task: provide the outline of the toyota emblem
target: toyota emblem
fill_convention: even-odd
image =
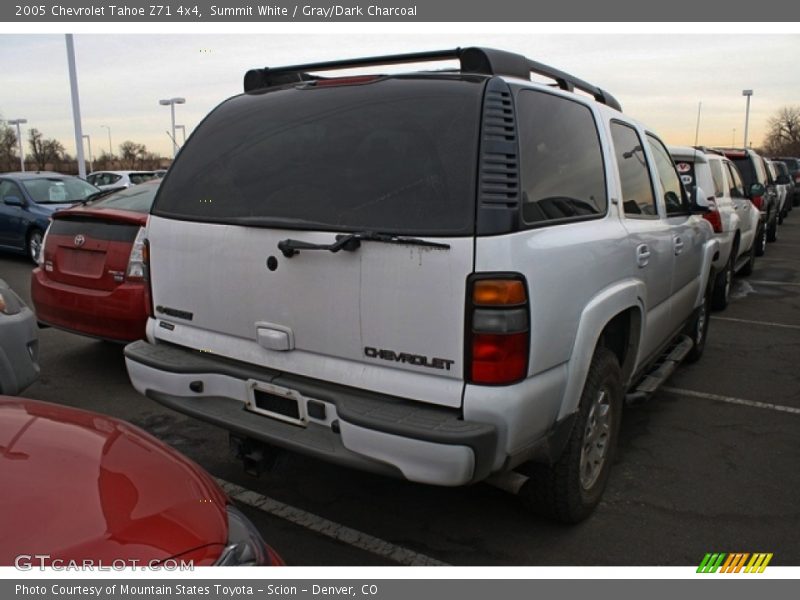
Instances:
[[[85,239],[84,235],[80,234],[79,234],[75,236],[74,241],[74,245],[77,246],[81,246],[85,243]]]

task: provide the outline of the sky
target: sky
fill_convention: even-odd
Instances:
[[[171,156],[170,107],[160,106],[159,99],[184,96],[186,104],[176,106],[176,123],[185,125],[187,136],[216,104],[242,91],[242,77],[249,68],[362,56],[483,45],[519,52],[606,89],[620,101],[624,112],[656,131],[668,144],[693,145],[700,107],[699,143],[706,145],[742,145],[746,102],[741,90],[752,89],[748,138],[757,147],[763,142],[769,118],[785,105],[800,105],[800,33],[774,35],[730,33],[632,33],[521,34],[506,35],[479,33],[360,33],[369,29],[331,33],[317,27],[315,32],[263,33],[183,33],[76,33],[74,38],[83,133],[89,135],[94,156],[109,149],[109,128],[113,153],[118,154],[120,143],[129,139],[165,156]],[[76,154],[64,34],[0,33],[0,119],[27,118],[26,128],[36,127],[46,137],[60,140],[69,154]]]

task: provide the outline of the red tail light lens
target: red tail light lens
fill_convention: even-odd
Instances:
[[[795,184],[800,184],[800,172],[797,172],[794,174],[794,178]]]
[[[762,210],[763,206],[763,197],[761,196],[752,196],[751,201],[758,210]]]
[[[528,296],[525,283],[520,275],[513,274],[503,277],[480,277],[468,282],[468,307],[466,341],[466,377],[472,384],[505,385],[517,382],[524,378],[527,372],[530,337]]]
[[[529,334],[525,332],[514,334],[474,334],[472,340],[472,382],[483,384],[509,383],[523,378],[527,369],[527,359],[529,340]]]
[[[720,214],[718,210],[713,209],[703,214],[703,218],[707,220],[712,226],[714,233],[722,233],[723,231],[722,223]]]

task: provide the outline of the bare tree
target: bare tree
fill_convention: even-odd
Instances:
[[[135,169],[137,160],[141,160],[143,156],[147,151],[145,145],[136,143],[132,141],[128,140],[119,145],[120,153],[120,158],[124,168],[131,169]]]
[[[13,171],[19,169],[19,157],[17,153],[18,142],[15,130],[4,122],[0,124],[0,170],[5,171]]]
[[[60,142],[54,139],[45,139],[42,134],[35,128],[31,128],[29,132],[29,143],[31,150],[31,155],[35,162],[39,170],[45,170],[48,163],[54,163],[62,157],[64,152],[64,147]]]
[[[769,130],[764,143],[764,149],[767,154],[774,156],[800,156],[800,106],[785,106],[779,110],[777,114],[768,120],[768,126]]]

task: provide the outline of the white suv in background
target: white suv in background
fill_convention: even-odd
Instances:
[[[723,309],[728,305],[734,273],[749,275],[752,271],[756,255],[762,255],[766,246],[766,229],[760,212],[747,197],[741,177],[736,166],[720,152],[708,148],[673,146],[669,149],[684,184],[690,192],[697,187],[705,193],[711,209],[702,216],[711,223],[720,247],[719,255],[713,264],[717,274],[714,284],[712,308]]]

